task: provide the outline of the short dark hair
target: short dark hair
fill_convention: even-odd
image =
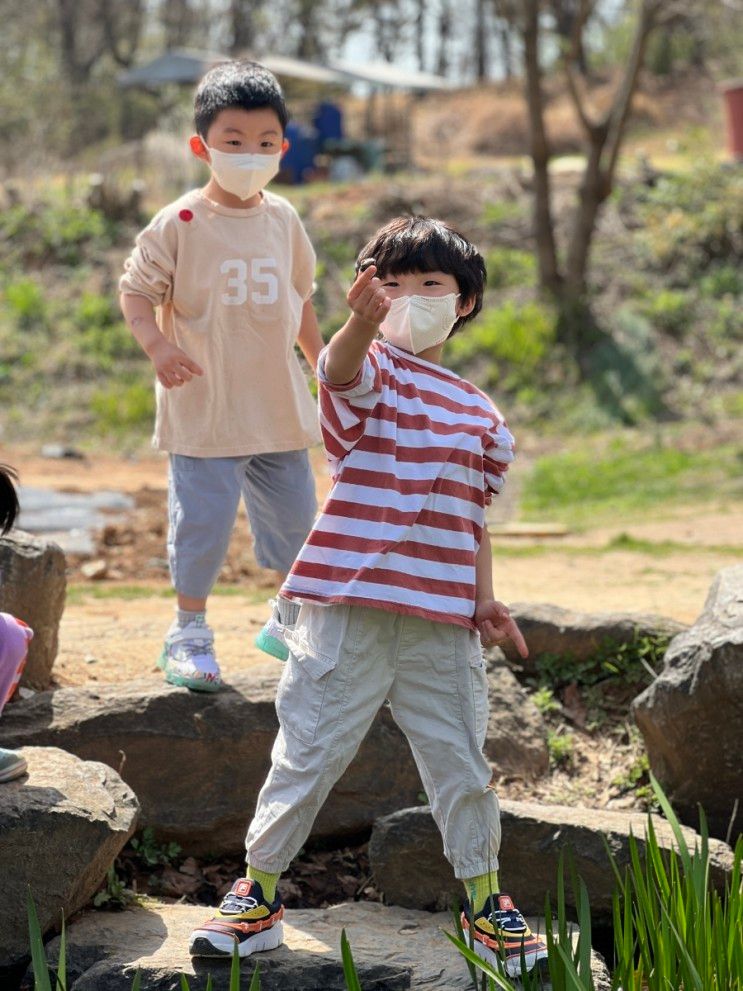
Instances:
[[[273,73],[259,63],[247,60],[233,60],[217,64],[207,72],[198,85],[194,102],[194,122],[197,133],[205,140],[211,124],[223,109],[240,108],[247,110],[270,108],[276,112],[283,132],[288,122],[288,112],[281,87]]]
[[[7,465],[0,464],[0,535],[7,533],[13,525],[20,511],[17,493],[13,483],[17,478],[15,470]]]
[[[453,327],[450,336],[458,331],[464,323],[474,318],[481,310],[487,274],[483,257],[469,240],[449,225],[440,220],[413,215],[394,218],[377,232],[358,254],[357,271],[363,259],[374,258],[379,276],[437,271],[452,275],[456,279],[462,299],[475,299],[473,310],[467,315],[459,318]]]

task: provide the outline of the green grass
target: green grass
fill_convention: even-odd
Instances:
[[[734,497],[741,494],[741,477],[743,466],[743,450],[737,445],[727,444],[708,450],[682,450],[663,444],[637,445],[618,438],[608,442],[602,451],[597,451],[594,443],[566,453],[544,456],[537,461],[524,486],[522,512],[525,519],[557,520],[581,525],[597,518],[630,516],[655,507],[717,497]]]
[[[155,598],[171,599],[175,597],[175,591],[169,586],[125,584],[110,583],[106,584],[74,583],[67,586],[66,605],[77,605],[87,600],[122,600],[131,601]],[[260,604],[269,598],[270,590],[262,588],[255,588],[241,585],[217,585],[212,591],[211,596],[243,598],[250,604]]]
[[[625,552],[650,555],[656,557],[669,557],[675,554],[706,554],[743,557],[743,545],[729,544],[699,544],[668,540],[656,541],[632,537],[625,533],[620,533],[602,545],[590,546],[581,546],[564,542],[564,538],[550,538],[548,542],[520,546],[512,544],[508,539],[500,539],[496,534],[493,539],[494,556],[500,560],[507,558],[536,558],[546,556],[582,557],[598,557],[617,552]]]

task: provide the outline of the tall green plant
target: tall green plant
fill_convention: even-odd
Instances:
[[[630,863],[622,878],[612,857],[617,883],[613,904],[616,962],[613,986],[624,991],[739,991],[743,986],[743,894],[741,888],[741,862],[743,858],[743,837],[739,837],[735,850],[734,867],[722,896],[709,885],[708,827],[704,813],[700,810],[700,841],[690,850],[673,809],[656,779],[651,775],[652,788],[675,837],[676,850],[665,853],[661,850],[651,818],[647,824],[645,856],[641,862],[637,840],[630,836]]]

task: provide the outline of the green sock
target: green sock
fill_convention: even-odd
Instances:
[[[260,883],[266,901],[270,903],[273,902],[276,896],[276,888],[277,882],[280,877],[280,873],[273,874],[260,871],[248,865],[247,868],[247,877]]]
[[[476,913],[482,909],[488,896],[499,892],[498,871],[492,871],[485,874],[471,878],[462,880],[470,903]]]

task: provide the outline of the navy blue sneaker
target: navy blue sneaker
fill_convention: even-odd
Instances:
[[[189,945],[190,955],[200,957],[232,957],[236,945],[240,957],[245,957],[257,952],[275,949],[283,942],[283,920],[284,910],[279,894],[271,904],[265,900],[260,882],[246,878],[240,878],[223,899],[214,917],[192,932]]]
[[[499,960],[509,977],[521,976],[521,958],[523,953],[527,971],[531,971],[539,960],[546,959],[548,953],[546,944],[530,930],[522,914],[515,906],[510,896],[502,893],[488,895],[482,910],[474,914],[472,932],[470,928],[470,907],[466,903],[461,918],[464,934],[471,936],[467,941],[477,955],[488,962],[495,970],[499,972]]]

